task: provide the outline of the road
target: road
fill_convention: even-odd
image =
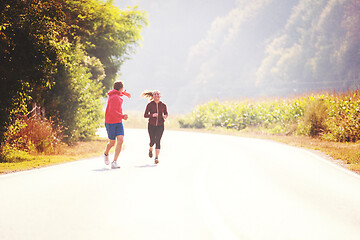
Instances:
[[[0,239],[52,240],[83,239],[124,239],[128,240],[158,239],[194,239],[198,240],[268,239],[301,240],[316,239],[341,240],[360,239],[360,177],[353,173],[311,152],[270,141],[229,136],[173,131],[165,131],[162,142],[162,150],[158,165],[153,165],[153,160],[147,157],[148,150],[147,145],[148,138],[146,130],[136,129],[126,129],[124,150],[119,157],[120,169],[112,170],[103,163],[102,156],[30,171],[0,176]]]

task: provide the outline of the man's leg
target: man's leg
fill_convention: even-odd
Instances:
[[[114,146],[116,142],[115,133],[115,126],[112,124],[105,123],[105,125],[109,141],[106,146],[104,154],[107,156],[109,155],[109,153],[110,149]]]
[[[110,140],[109,138],[109,141],[106,146],[105,152],[104,153],[105,155],[109,155],[109,152],[111,148],[115,145],[116,140]]]
[[[124,135],[120,135],[116,136],[116,141],[117,141],[115,149],[114,160],[114,161],[118,161],[117,160],[120,154],[122,147],[122,146],[124,139]]]

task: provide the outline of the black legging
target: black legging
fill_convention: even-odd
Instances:
[[[160,141],[164,131],[164,125],[159,126],[155,126],[148,124],[148,131],[150,138],[150,147],[153,147],[155,143],[155,149],[160,149]]]

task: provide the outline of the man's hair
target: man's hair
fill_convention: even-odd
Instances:
[[[114,89],[119,91],[119,90],[123,88],[123,82],[120,80],[118,80],[114,82],[114,86],[113,87]]]

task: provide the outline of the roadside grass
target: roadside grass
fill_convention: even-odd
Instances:
[[[360,174],[360,141],[354,143],[352,142],[336,142],[324,140],[324,139],[305,136],[292,135],[280,134],[272,134],[265,132],[258,128],[249,128],[239,131],[232,129],[227,129],[219,127],[210,127],[212,128],[194,129],[188,129],[187,131],[205,132],[210,133],[216,134],[229,135],[252,138],[266,139],[276,141],[293,146],[316,151],[314,152],[329,160],[358,174]]]
[[[240,131],[232,129],[228,129],[219,127],[211,127],[199,129],[188,129],[180,128],[179,120],[183,116],[174,116],[170,115],[166,122],[166,129],[171,130],[199,132],[245,137],[266,139],[275,141],[298,147],[309,149],[338,164],[360,174],[360,142],[351,143],[335,142],[313,137],[268,133],[259,128],[247,128]],[[50,155],[32,155],[22,152],[14,153],[19,155],[19,161],[10,163],[0,163],[0,174],[4,174],[14,172],[27,170],[59,164],[78,160],[80,159],[102,155],[107,141],[108,140],[97,137],[89,141],[83,142],[79,142],[70,146],[66,146],[61,147],[56,154]],[[129,118],[124,124],[125,128],[147,128],[147,119],[144,119],[141,112],[128,112]]]
[[[90,157],[99,156],[103,153],[105,146],[107,142],[107,139],[95,138],[91,140],[83,142],[78,142],[70,146],[64,145],[54,154],[44,155],[33,155],[19,151],[10,153],[13,154],[12,158],[19,159],[15,162],[0,162],[0,174],[4,174],[21,171],[29,170],[63,163],[74,161],[81,159]]]

